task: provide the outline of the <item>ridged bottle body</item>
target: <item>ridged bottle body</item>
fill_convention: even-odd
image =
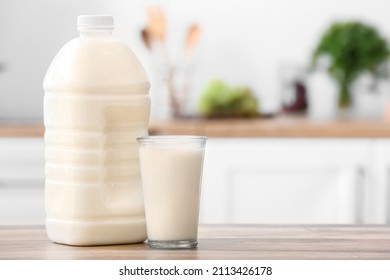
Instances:
[[[146,75],[140,63],[128,47],[121,42],[113,39],[98,36],[89,38],[77,38],[66,44],[57,55],[49,68],[44,81],[44,107],[46,175],[45,190],[46,212],[46,227],[49,238],[55,242],[80,246],[130,243],[141,242],[146,239],[146,232],[138,150],[136,138],[147,135],[147,126],[150,112],[149,83]]]

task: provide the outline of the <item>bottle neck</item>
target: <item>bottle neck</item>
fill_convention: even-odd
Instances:
[[[80,31],[80,38],[108,38],[112,37],[112,30],[84,30]]]
[[[78,16],[77,21],[77,28],[80,33],[80,38],[110,38],[114,29],[114,22],[112,16],[96,15],[85,15],[83,16]]]

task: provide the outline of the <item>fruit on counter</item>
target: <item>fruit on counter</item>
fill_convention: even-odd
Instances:
[[[198,105],[199,112],[202,116],[211,117],[249,117],[258,115],[257,109],[258,107],[258,102],[256,98],[249,87],[231,87],[222,81],[218,80],[213,80],[208,84],[203,92]]]

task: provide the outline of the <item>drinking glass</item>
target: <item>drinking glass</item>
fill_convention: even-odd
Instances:
[[[138,138],[141,171],[148,239],[148,245],[152,248],[165,249],[194,248],[197,246],[198,222],[202,173],[205,144],[208,137],[200,136],[186,136],[175,135],[171,136],[154,136]]]

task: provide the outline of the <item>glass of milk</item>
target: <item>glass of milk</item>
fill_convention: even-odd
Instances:
[[[201,184],[203,162],[205,145],[207,137],[199,136],[154,136],[138,138],[141,170],[147,229],[148,241],[148,245],[153,248],[164,249],[195,248],[197,245],[198,222]]]

